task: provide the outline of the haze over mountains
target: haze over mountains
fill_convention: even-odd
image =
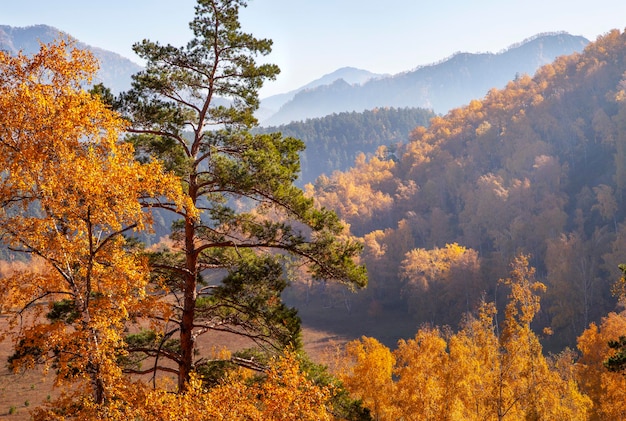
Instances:
[[[430,120],[430,125],[413,130],[407,141],[395,149],[392,157],[383,153],[357,163],[350,170],[317,179],[310,193],[322,207],[334,210],[365,243],[364,260],[371,278],[367,289],[350,306],[354,318],[367,327],[388,312],[404,309],[402,321],[411,328],[422,324],[458,326],[463,314],[472,310],[483,299],[504,302],[499,281],[508,277],[511,260],[521,253],[529,255],[538,279],[548,288],[541,298],[541,314],[533,324],[538,331],[547,326],[552,333],[541,340],[553,353],[576,345],[576,337],[593,322],[597,323],[611,311],[620,311],[611,287],[622,275],[620,268],[626,248],[626,33],[614,30],[587,46],[582,53],[561,57],[539,69],[533,76],[520,76],[502,89],[493,89],[484,97]],[[456,270],[442,254],[459,246],[471,249],[477,259],[460,258]],[[407,324],[407,313],[415,317]],[[303,297],[313,303],[310,294]]]
[[[334,113],[370,110],[379,107],[418,107],[432,109],[435,113],[442,114],[455,107],[461,106],[474,99],[483,97],[490,89],[504,87],[507,82],[522,74],[532,75],[540,66],[552,62],[556,57],[582,51],[589,41],[583,37],[560,33],[538,34],[500,53],[458,53],[435,64],[423,66],[395,75],[376,74],[365,70],[348,67],[339,69],[290,92],[263,98],[257,116],[263,126],[274,126],[329,115]],[[97,47],[87,45],[76,39],[78,47],[90,49],[102,64],[96,82],[101,82],[117,93],[129,88],[132,75],[141,69],[139,65],[120,55]],[[23,28],[0,25],[0,48],[13,53],[23,50],[28,55],[39,49],[39,42],[48,43],[61,36],[73,37],[56,28],[42,24]]]
[[[42,24],[23,28],[0,25],[0,49],[16,54],[20,51],[28,55],[39,51],[40,43],[47,44],[59,38],[69,38],[77,42],[77,47],[90,50],[100,62],[100,68],[95,83],[102,83],[116,93],[130,89],[131,75],[141,70],[141,66],[118,54],[96,47],[85,44],[66,33],[56,28]]]
[[[315,89],[322,86],[329,85],[338,80],[342,80],[350,84],[355,84],[359,85],[373,79],[384,77],[388,77],[389,75],[376,74],[368,71],[351,67],[344,67],[323,76],[301,87],[288,92],[270,96],[262,99],[260,114],[269,117],[282,107],[286,103],[292,100],[295,95],[302,91]]]
[[[482,98],[491,88],[501,88],[518,75],[525,74],[532,75],[540,66],[552,62],[556,57],[582,51],[589,42],[586,38],[562,33],[539,34],[499,53],[483,53],[479,54],[459,53],[438,63],[419,67],[413,70],[391,76],[374,75],[372,79],[364,83],[356,83],[345,77],[339,76],[330,84],[299,90],[293,98],[284,104],[270,117],[261,121],[262,125],[278,125],[309,118],[320,117],[334,113],[366,110],[384,106],[399,107],[420,107],[432,109],[436,113],[445,113],[451,109],[467,104],[471,99]],[[270,103],[264,100],[261,107],[269,107]]]

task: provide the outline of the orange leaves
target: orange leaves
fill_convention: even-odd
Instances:
[[[421,249],[414,249],[406,253],[400,269],[399,274],[405,284],[403,292],[406,296],[410,311],[416,313],[424,319],[455,322],[461,318],[463,313],[470,311],[475,308],[484,288],[479,277],[480,265],[477,251],[453,243],[447,245],[443,248],[435,248],[431,250]]]
[[[327,406],[333,393],[332,387],[319,386],[307,378],[300,368],[295,354],[289,353],[284,357],[274,361],[267,374],[267,378],[261,383],[253,386],[250,391],[252,396],[259,396],[260,403],[256,406],[260,409],[259,420],[331,420],[332,418]]]
[[[330,387],[318,386],[300,370],[297,358],[294,354],[288,353],[283,358],[273,360],[267,372],[262,378],[250,380],[248,375],[241,375],[235,372],[220,384],[207,390],[200,379],[193,373],[185,391],[177,394],[169,392],[163,387],[153,389],[142,383],[128,385],[123,399],[109,407],[108,418],[114,420],[141,419],[145,421],[177,420],[270,421],[329,421],[334,419],[328,407],[333,391]],[[100,419],[103,413],[87,412],[80,415],[81,419]]]
[[[383,192],[394,184],[392,171],[395,165],[394,160],[384,160],[374,156],[368,162],[362,153],[356,160],[356,167],[352,170],[345,173],[335,173],[331,179],[322,175],[317,181],[313,192],[309,187],[309,193],[314,194],[320,206],[334,209],[340,218],[349,222],[353,228],[353,232],[360,232],[362,223],[373,218],[378,218],[390,211],[390,207],[394,200],[392,196]],[[378,151],[381,156],[387,153],[382,147]]]
[[[593,323],[583,333],[578,339],[578,348],[581,352],[582,356],[575,366],[576,374],[582,389],[594,403],[591,420],[625,419],[626,415],[626,377],[621,373],[611,372],[606,369],[603,364],[616,351],[609,348],[608,342],[623,336],[626,329],[626,318],[623,314],[609,313],[602,321],[599,326]]]
[[[482,303],[476,318],[469,317],[458,333],[445,332],[435,328],[421,328],[412,340],[400,341],[396,350],[392,352],[374,339],[366,338],[349,343],[345,348],[344,365],[338,364],[338,374],[346,387],[356,398],[362,398],[364,403],[378,420],[504,420],[539,419],[586,420],[591,405],[590,400],[579,391],[570,374],[561,372],[544,357],[538,340],[530,328],[530,322],[538,309],[539,301],[534,292],[543,286],[533,280],[533,271],[524,257],[519,257],[514,263],[510,279],[505,282],[512,288],[501,335],[497,334],[494,304]]]
[[[399,341],[397,349],[394,353],[397,359],[397,363],[394,372],[398,379],[395,397],[402,403],[398,407],[402,419],[445,419],[450,407],[451,398],[450,394],[454,389],[448,378],[449,356],[447,352],[447,343],[442,334],[438,329],[423,328],[418,331],[414,338],[407,341]]]
[[[74,49],[63,42],[51,45],[42,46],[40,52],[31,58],[21,55],[15,57],[2,53],[0,57],[0,68],[3,76],[0,80],[0,106],[3,110],[0,128],[4,145],[15,148],[15,152],[28,151],[34,155],[24,157],[31,160],[35,156],[42,159],[60,147],[74,147],[82,137],[95,138],[102,129],[108,130],[115,127],[122,127],[122,121],[110,113],[105,112],[105,107],[97,101],[91,100],[89,94],[80,88],[87,75],[91,75],[97,66],[94,58],[87,52]]]
[[[373,338],[364,337],[359,340],[352,341],[346,345],[345,352],[346,359],[337,361],[337,374],[349,391],[357,398],[362,400],[365,406],[369,408],[375,419],[394,419],[395,409],[392,404],[395,392],[395,388],[392,377],[395,358],[388,348]]]
[[[544,284],[535,280],[535,269],[529,266],[528,256],[521,255],[516,257],[512,264],[511,277],[502,281],[505,285],[509,285],[511,289],[509,296],[509,304],[507,305],[506,314],[507,326],[517,326],[530,329],[530,324],[540,309],[540,300],[539,296],[535,294],[535,291],[545,292],[546,288]]]
[[[476,253],[475,252],[455,243],[448,244],[443,248],[435,248],[431,250],[421,249],[414,249],[406,253],[405,258],[402,263],[401,276],[410,284],[419,286],[427,291],[431,283],[446,281],[450,272],[456,265],[462,261],[463,256]]]
[[[16,319],[36,310],[23,329],[15,332],[16,351],[13,361],[14,365],[27,367],[36,362],[55,362],[58,381],[81,383],[98,405],[116,396],[122,373],[117,359],[123,354],[125,325],[142,307],[156,308],[153,297],[149,297],[146,290],[149,280],[147,262],[128,243],[122,235],[149,227],[150,217],[143,209],[144,201],[167,200],[177,206],[184,206],[182,187],[176,176],[165,173],[159,163],[141,164],[135,160],[132,146],[119,142],[120,134],[127,124],[96,97],[81,88],[96,69],[96,62],[91,55],[60,42],[43,48],[33,57],[0,55],[0,165],[5,169],[0,184],[0,232],[7,243],[30,258],[37,257],[42,263],[37,271],[25,267],[0,279],[0,290],[5,292],[5,307]]]

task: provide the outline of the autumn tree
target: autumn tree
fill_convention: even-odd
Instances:
[[[350,341],[345,347],[345,353],[337,357],[334,362],[334,370],[347,389],[369,409],[374,420],[379,421],[397,419],[398,413],[394,405],[396,389],[393,379],[393,371],[396,361],[392,353],[389,349],[374,338],[364,337],[359,340]]]
[[[455,390],[454,381],[450,377],[451,371],[450,356],[447,350],[447,341],[439,329],[421,328],[412,340],[399,340],[397,349],[394,353],[397,363],[394,369],[394,375],[398,378],[395,397],[398,410],[401,415],[400,419],[413,420],[421,419],[425,420],[450,419],[451,412],[454,407],[453,402]]]
[[[367,161],[365,155],[361,153],[357,157],[354,164],[355,168],[344,173],[335,172],[331,181],[327,176],[320,176],[313,187],[308,184],[309,194],[314,195],[322,206],[334,209],[342,220],[349,221],[353,233],[360,235],[367,231],[367,227],[373,224],[380,226],[388,225],[389,217],[394,200],[392,196],[384,191],[390,191],[389,186],[394,184],[391,171],[395,165],[394,161],[380,158],[376,156]],[[383,146],[378,148],[377,155],[386,156],[386,150]]]
[[[119,396],[124,381],[118,361],[124,350],[124,331],[129,321],[146,307],[155,309],[157,297],[149,295],[147,263],[124,236],[149,227],[152,218],[141,206],[160,203],[164,197],[182,207],[182,191],[176,177],[166,174],[159,162],[141,164],[135,160],[132,146],[118,141],[126,123],[95,96],[81,88],[96,71],[96,61],[90,54],[61,42],[43,46],[32,58],[0,52],[0,156],[3,175],[0,184],[0,231],[4,242],[12,252],[31,263],[0,278],[1,299],[14,328],[9,332],[16,346],[9,364],[16,370],[30,368],[39,363],[55,369],[57,384],[70,383],[69,396],[77,395],[77,405],[97,405],[103,409]]]
[[[131,383],[125,390],[124,398],[112,402],[104,413],[100,407],[87,405],[72,408],[75,419],[95,421],[105,419],[117,421],[133,420],[154,421],[168,420],[193,421],[209,420],[238,421],[292,420],[327,421],[335,420],[331,399],[336,395],[337,391],[332,385],[319,385],[301,370],[299,358],[294,352],[288,352],[283,357],[271,359],[266,368],[266,373],[260,376],[247,369],[241,369],[231,373],[215,386],[207,390],[201,378],[193,372],[186,393],[177,394],[169,392],[167,383],[161,383],[156,389],[142,382]],[[52,404],[36,409],[33,413],[35,419],[56,420],[67,419],[59,416]]]
[[[603,219],[612,221],[614,229],[617,233],[617,224],[615,216],[617,211],[619,208],[612,187],[602,184],[592,189],[596,195],[597,203],[592,209],[598,211]]]
[[[455,404],[453,411],[463,413],[462,418],[469,420],[492,419],[496,418],[502,398],[505,394],[500,386],[503,376],[501,370],[501,352],[497,332],[496,309],[493,303],[482,302],[476,315],[469,315],[463,323],[461,330],[450,338],[449,343],[450,360],[454,362],[454,366],[449,369],[454,373],[456,381],[447,387],[454,388]]]
[[[607,358],[604,362],[604,366],[610,371],[619,373],[623,373],[626,367],[626,336],[621,332],[613,333],[614,337],[608,341],[608,347],[612,350]],[[618,264],[618,268],[622,271],[622,275],[619,280],[615,283],[613,290],[614,294],[619,296],[622,305],[626,296],[626,264]]]
[[[412,340],[400,340],[397,349],[393,352],[372,338],[364,338],[348,343],[344,349],[348,370],[338,371],[346,387],[355,397],[362,398],[365,404],[379,420],[439,420],[443,419],[458,420],[586,420],[591,406],[591,400],[581,392],[571,374],[563,373],[544,356],[537,336],[532,330],[530,325],[540,308],[538,292],[544,289],[544,285],[536,281],[533,268],[529,266],[527,256],[518,256],[512,263],[511,277],[501,281],[510,289],[503,322],[497,324],[495,304],[482,302],[476,315],[468,315],[459,332],[453,333],[440,328],[422,327]],[[391,391],[376,394],[373,389]]]
[[[430,250],[422,249],[414,249],[406,253],[400,269],[400,276],[404,283],[404,291],[411,312],[421,315],[421,320],[427,320],[432,323],[458,323],[464,313],[472,311],[476,306],[485,289],[480,281],[480,264],[477,252],[454,243],[441,248],[436,247]]]
[[[612,312],[603,318],[600,324],[593,323],[579,336],[577,346],[582,354],[575,366],[577,379],[583,391],[591,398],[593,405],[590,420],[623,419],[626,415],[626,379],[622,373],[608,370],[605,364],[612,357],[618,355],[616,350],[610,348],[609,343],[623,335],[626,328],[626,317],[622,314]]]
[[[545,262],[547,270],[547,280],[550,288],[547,303],[548,313],[551,317],[550,326],[571,344],[591,321],[599,319],[602,315],[599,309],[607,308],[606,302],[610,302],[610,285],[600,272],[600,262],[610,243],[611,236],[606,227],[597,229],[587,240],[580,233],[564,234],[559,238],[548,241]]]
[[[614,179],[616,187],[615,192],[615,196],[621,204],[624,199],[624,191],[626,188],[626,167],[624,163],[626,160],[626,79],[622,79],[617,87],[617,92],[614,98],[619,110],[614,117],[616,130],[615,143],[615,153],[614,157],[615,163],[615,172]]]
[[[498,410],[498,419],[503,418],[510,410],[514,413],[519,411],[529,417],[537,417],[540,410],[539,406],[542,395],[541,390],[545,388],[543,376],[547,372],[547,367],[542,355],[541,346],[538,339],[531,329],[531,324],[540,308],[540,298],[536,292],[545,292],[546,286],[535,279],[535,269],[529,266],[527,256],[519,256],[512,265],[511,277],[504,280],[504,284],[510,286],[509,301],[506,307],[500,342],[503,351],[500,363],[500,370],[502,374],[499,383],[500,394]]]
[[[188,198],[200,211],[199,216],[190,211],[162,204],[161,208],[175,216],[171,236],[177,246],[152,257],[152,268],[165,279],[172,296],[172,315],[154,340],[136,344],[139,351],[174,362],[178,376],[178,388],[183,391],[193,370],[202,366],[204,360],[196,358],[196,340],[203,332],[220,331],[245,336],[272,349],[298,342],[299,324],[295,311],[282,304],[281,293],[288,282],[287,269],[292,265],[306,266],[315,278],[362,286],[366,283],[365,269],[354,262],[362,246],[347,237],[336,215],[329,211],[315,208],[311,199],[292,184],[300,172],[298,154],[303,148],[302,142],[292,138],[283,138],[279,133],[254,135],[249,131],[256,123],[253,113],[259,106],[258,92],[265,80],[273,80],[280,70],[273,64],[257,64],[257,57],[267,55],[271,49],[271,40],[257,38],[240,30],[239,9],[247,4],[242,0],[199,0],[190,27],[195,37],[185,46],[180,48],[146,40],[134,45],[135,52],[146,61],[146,69],[135,76],[132,89],[121,97],[122,108],[132,123],[129,130],[140,159],[162,162],[179,175]],[[177,345],[170,347],[162,346],[174,337]]]

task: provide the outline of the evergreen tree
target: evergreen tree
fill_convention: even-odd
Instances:
[[[366,271],[354,261],[362,246],[349,238],[335,213],[314,207],[313,201],[293,184],[299,173],[299,152],[304,148],[301,141],[276,134],[253,134],[249,131],[257,124],[253,112],[259,107],[258,92],[264,81],[274,79],[280,70],[273,64],[257,64],[256,58],[271,52],[271,41],[242,32],[238,18],[240,7],[246,7],[245,0],[198,0],[194,20],[189,24],[195,37],[184,47],[179,48],[146,40],[134,45],[134,51],[147,62],[145,70],[134,76],[133,88],[121,97],[121,109],[131,121],[131,138],[140,159],[161,161],[180,176],[191,205],[181,209],[163,202],[154,204],[178,216],[170,234],[175,245],[151,256],[155,279],[163,280],[163,289],[173,296],[170,312],[164,315],[163,331],[158,335],[144,335],[145,340],[136,340],[131,348],[150,356],[169,359],[177,365],[179,390],[184,390],[192,372],[207,360],[197,359],[195,342],[199,335],[214,330],[245,336],[274,350],[298,342],[299,320],[294,309],[287,308],[280,299],[293,268],[305,266],[312,277],[365,286]],[[158,371],[157,363],[147,371]]]

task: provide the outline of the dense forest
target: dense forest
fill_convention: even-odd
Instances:
[[[521,75],[506,86],[411,131],[407,143],[379,147],[369,156],[361,152],[353,168],[322,176],[302,189],[296,186],[304,142],[280,133],[255,133],[258,89],[280,71],[274,64],[257,64],[254,57],[270,54],[272,42],[241,31],[238,15],[245,0],[198,0],[190,26],[195,37],[183,48],[146,40],[133,45],[147,67],[133,76],[132,88],[116,97],[103,84],[84,90],[97,68],[95,56],[64,39],[43,46],[33,55],[0,51],[0,240],[22,260],[0,261],[0,342],[14,376],[40,367],[59,388],[28,411],[33,420],[377,420],[613,420],[626,419],[626,312],[626,264],[621,264],[626,240],[626,33],[612,31],[588,46],[583,53],[561,58],[531,76]],[[390,345],[370,336],[340,343],[313,363],[304,350],[300,316],[291,299],[307,311],[337,317],[330,309],[340,300],[354,324],[362,327],[399,316],[394,323],[412,332]],[[173,221],[169,236],[153,245],[137,240],[154,226],[154,209],[168,213]]]
[[[363,240],[370,281],[367,291],[353,297],[353,308],[376,314],[401,307],[413,318],[413,324],[458,325],[464,312],[474,309],[483,296],[501,303],[496,281],[507,274],[509,262],[519,253],[528,253],[540,279],[547,285],[543,306],[535,323],[537,328],[550,327],[555,333],[544,341],[548,349],[557,350],[574,345],[575,338],[590,324],[614,309],[617,302],[610,289],[619,275],[617,264],[624,260],[626,165],[626,35],[614,30],[590,45],[580,54],[562,57],[540,69],[534,76],[521,75],[501,90],[492,89],[484,98],[431,120],[429,127],[415,127],[406,143],[391,153],[383,147],[372,159],[360,156],[351,170],[318,178],[308,191],[321,205],[335,210]]]
[[[301,167],[300,183],[311,183],[321,174],[331,175],[336,170],[344,171],[350,168],[359,154],[373,155],[380,146],[386,146],[388,151],[393,151],[396,144],[404,142],[415,127],[426,125],[434,115],[432,111],[416,108],[379,108],[362,112],[345,112],[299,122],[294,122],[276,127],[261,127],[254,130],[263,133],[280,132],[284,135],[302,140],[307,148],[300,153]]]

